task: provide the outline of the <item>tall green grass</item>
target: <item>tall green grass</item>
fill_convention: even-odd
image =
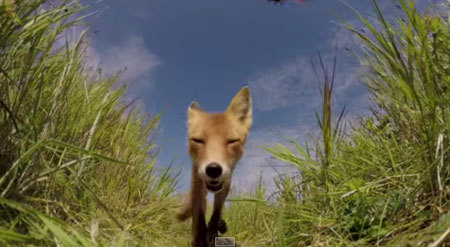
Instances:
[[[323,65],[324,76],[322,116],[317,116],[322,135],[321,140],[315,140],[314,151],[293,141],[297,154],[280,144],[276,147],[264,148],[278,159],[289,163],[301,169],[304,183],[300,184],[303,198],[300,202],[282,200],[280,217],[281,227],[277,227],[277,235],[284,237],[272,242],[277,246],[427,246],[443,246],[449,243],[450,213],[450,146],[449,136],[450,126],[448,120],[450,116],[450,43],[449,22],[437,15],[420,15],[411,0],[399,0],[404,17],[398,17],[395,24],[387,22],[375,0],[373,4],[377,19],[376,25],[359,15],[369,33],[364,32],[350,25],[346,25],[364,44],[362,61],[369,70],[363,77],[377,106],[373,111],[373,116],[362,119],[358,126],[343,133],[341,124],[342,113],[333,126],[331,100],[333,80],[330,81]],[[299,231],[291,232],[292,227],[296,227]]]
[[[116,86],[119,75],[104,77],[93,68],[86,67],[86,31],[71,40],[66,35],[72,28],[82,26],[82,16],[87,11],[76,1],[64,1],[59,5],[51,5],[45,1],[20,0],[16,1],[2,1],[0,7],[0,219],[0,246],[149,246],[159,240],[169,239],[166,225],[172,221],[167,213],[176,205],[169,196],[175,189],[178,174],[171,168],[159,171],[155,165],[157,150],[151,137],[156,130],[160,115],[145,116],[136,104],[128,104],[122,100],[126,86]]]
[[[190,224],[175,222],[173,215],[179,201],[173,194],[179,174],[174,168],[158,169],[156,165],[157,149],[152,137],[158,126],[160,115],[146,116],[136,104],[124,102],[123,96],[127,88],[118,83],[121,74],[106,78],[94,68],[87,68],[85,43],[88,39],[85,31],[73,40],[65,37],[70,28],[81,25],[86,9],[76,1],[50,5],[47,1],[18,0],[0,2],[0,246],[187,246],[190,241]],[[355,128],[343,130],[343,110],[334,114],[332,98],[336,60],[330,73],[323,62],[322,112],[316,114],[321,137],[304,145],[292,140],[294,151],[280,144],[275,147],[264,147],[275,157],[301,169],[301,179],[286,174],[275,179],[276,192],[268,201],[267,190],[261,182],[246,193],[234,193],[224,214],[229,230],[226,235],[235,237],[242,246],[444,246],[449,243],[450,225],[449,182],[450,46],[449,22],[436,15],[419,15],[411,1],[399,0],[403,13],[396,23],[389,23],[373,1],[377,20],[375,24],[360,16],[369,32],[365,33],[351,26],[346,25],[365,45],[363,60],[370,72],[363,76],[377,106],[372,116],[364,118]]]

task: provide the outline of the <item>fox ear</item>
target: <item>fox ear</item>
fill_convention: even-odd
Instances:
[[[193,110],[200,110],[200,108],[198,102],[194,101],[192,101],[188,108],[188,111]]]
[[[240,90],[232,100],[226,111],[228,113],[238,118],[238,120],[245,124],[249,129],[252,123],[252,102],[251,98],[250,91],[247,86]]]
[[[194,101],[192,102],[191,103],[188,108],[188,117],[191,118],[195,115],[196,112],[201,111],[200,107],[199,106],[198,102]]]

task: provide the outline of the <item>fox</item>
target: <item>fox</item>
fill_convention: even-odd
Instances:
[[[230,191],[232,175],[234,168],[243,155],[248,134],[252,125],[252,102],[249,87],[245,86],[236,94],[225,111],[218,113],[209,113],[201,109],[198,102],[194,101],[189,105],[187,113],[188,151],[192,161],[191,186],[184,203],[175,217],[180,221],[185,221],[192,216],[191,246],[202,247],[214,246],[213,243],[219,232],[223,235],[227,230],[226,222],[222,218],[222,211],[226,199]],[[208,192],[214,193],[214,202],[212,215],[207,225],[205,220],[206,202],[206,196]]]

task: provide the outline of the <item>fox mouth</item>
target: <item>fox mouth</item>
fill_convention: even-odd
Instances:
[[[206,182],[206,185],[207,189],[213,192],[217,192],[221,190],[222,188],[222,183],[220,183],[217,181],[212,181],[210,182]]]

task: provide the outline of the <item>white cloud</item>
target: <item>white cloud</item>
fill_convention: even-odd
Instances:
[[[330,47],[336,47],[339,49],[349,49],[356,48],[360,44],[359,39],[356,35],[346,28],[345,24],[333,20],[329,22],[333,25],[331,38],[326,41],[326,46]],[[362,27],[362,23],[359,19],[355,18],[350,20],[345,20],[346,23],[349,24],[357,29]]]
[[[280,174],[299,175],[299,169],[293,165],[276,159],[269,153],[259,146],[274,147],[279,143],[289,148],[295,152],[295,148],[288,141],[295,139],[302,145],[302,140],[307,140],[309,134],[317,136],[319,129],[312,125],[293,125],[276,128],[268,128],[258,129],[251,132],[246,145],[246,149],[241,161],[238,164],[233,176],[233,191],[248,191],[252,189],[257,185],[260,178],[262,178],[263,182],[269,194],[273,193],[275,190],[274,178]]]
[[[143,39],[138,36],[132,36],[123,42],[113,46],[102,49],[97,49],[94,45],[90,45],[87,50],[87,66],[96,68],[98,65],[104,75],[110,76],[120,71],[120,82],[130,83],[128,94],[134,97],[143,95],[147,90],[151,89],[154,82],[153,79],[153,75],[155,71],[161,64],[160,59],[147,48]]]
[[[82,44],[85,54],[85,68],[95,70],[103,76],[112,76],[120,71],[119,84],[131,84],[125,95],[125,100],[130,101],[136,98],[144,96],[152,87],[154,83],[153,77],[154,73],[161,65],[160,59],[148,49],[142,37],[138,36],[130,36],[123,42],[110,46],[102,46],[94,41],[86,32]],[[59,36],[55,42],[54,49],[57,50],[65,47],[66,43],[70,47],[72,47],[79,41],[80,37],[88,28],[86,25],[75,25],[67,29]]]
[[[270,111],[285,107],[294,106],[298,107],[304,112],[312,111],[320,107],[321,99],[319,89],[323,87],[323,73],[318,58],[313,59],[316,69],[316,73],[308,57],[302,56],[294,61],[274,69],[270,69],[265,72],[252,76],[248,83],[251,90],[255,109],[259,111]],[[355,97],[351,95],[356,88],[364,87],[360,76],[363,71],[356,59],[338,54],[338,58],[335,77],[334,90],[333,95],[334,99],[343,99],[350,104],[354,101]],[[322,54],[322,58],[328,73],[329,78],[331,81],[334,52],[330,53]]]
[[[296,59],[258,73],[249,77],[247,83],[251,89],[253,95],[255,108],[260,111],[269,111],[285,107],[302,105],[302,110],[309,109],[314,109],[320,105],[319,84],[322,88],[324,79],[318,55],[308,56],[300,55]],[[325,40],[314,48],[321,53],[322,60],[331,80],[335,52],[334,48],[337,47],[337,60],[334,89],[334,97],[338,98],[342,97],[350,99],[348,94],[357,87],[363,85],[360,74],[364,73],[364,69],[359,62],[356,56],[352,55],[348,50],[361,50],[362,44],[358,38],[341,24],[333,21],[336,26],[332,28],[330,38]],[[354,18],[346,21],[356,27],[362,27],[361,20]]]
[[[252,91],[255,107],[256,108],[261,111],[269,111],[277,108],[289,106],[293,104],[301,102],[302,99],[311,95],[317,91],[317,86],[315,83],[315,76],[310,63],[307,58],[301,57],[294,61],[255,75],[249,78],[248,84]]]

